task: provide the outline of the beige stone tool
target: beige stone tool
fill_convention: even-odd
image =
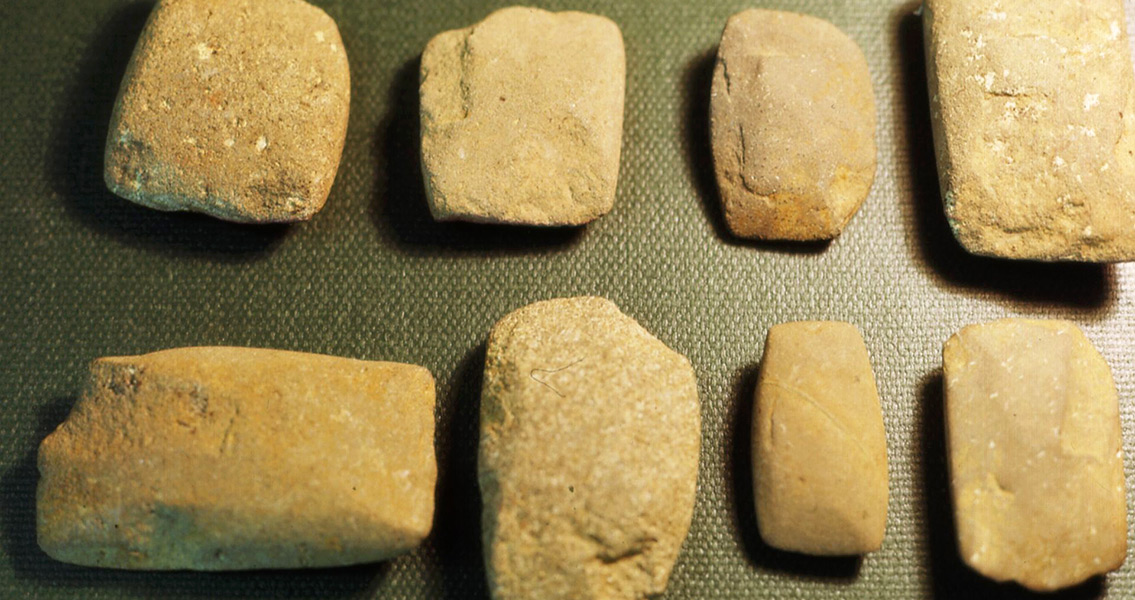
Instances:
[[[323,207],[335,177],[347,130],[350,89],[348,61],[337,26],[325,12],[300,0],[161,0],[154,9],[137,44],[121,86],[110,127],[105,153],[105,180],[111,191],[125,198],[156,209],[197,211],[232,221],[258,223],[306,220]]]
[[[1061,260],[1111,262],[1135,259],[1135,88],[1122,0],[1093,0],[1073,3],[1063,0],[928,0],[924,5],[924,27],[934,138],[946,214],[958,241],[972,253],[997,257],[1050,261]]]
[[[1090,577],[1118,568],[1124,561],[1127,543],[1127,516],[1120,422],[1116,390],[1107,364],[1083,333],[1071,322],[1009,319],[965,327],[946,342],[943,353],[946,425],[956,527],[961,558],[975,570],[997,581],[1013,580],[1032,590],[1049,591],[1080,583]]]
[[[174,349],[133,357],[100,358],[93,363],[87,388],[67,420],[41,443],[39,454],[40,481],[37,493],[38,540],[44,551],[58,560],[84,565],[130,569],[176,569],[219,570],[334,566],[383,560],[416,547],[431,529],[436,471],[434,452],[434,380],[423,367],[273,350],[216,347]]]
[[[879,550],[884,537],[888,502],[888,477],[885,433],[879,397],[864,341],[855,325],[839,322],[796,322],[777,325],[769,330],[756,391],[753,430],[754,495],[760,534],[767,544],[780,549],[816,555],[853,555]]]
[[[607,18],[579,12],[553,13],[533,8],[512,7],[494,12],[483,21],[468,28],[441,33],[430,41],[421,58],[421,156],[430,210],[436,219],[547,226],[582,225],[605,214],[613,207],[621,147],[625,81],[625,56],[620,28]]]
[[[711,131],[716,175],[727,225],[736,236],[769,240],[825,240],[838,236],[867,197],[876,171],[875,104],[866,58],[855,42],[832,24],[808,15],[752,8],[730,17],[722,35],[712,84]]]
[[[509,314],[494,326],[488,344],[482,397],[479,478],[484,507],[483,530],[489,585],[495,600],[641,599],[662,594],[691,522],[697,482],[700,441],[699,403],[694,371],[686,359],[663,344],[607,300],[595,296],[538,302]]]

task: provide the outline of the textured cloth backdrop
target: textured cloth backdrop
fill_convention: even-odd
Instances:
[[[546,9],[575,8],[605,14],[620,24],[626,40],[628,80],[624,151],[614,212],[581,230],[555,231],[435,224],[427,213],[417,155],[417,75],[419,54],[431,35],[478,21],[503,2],[408,0],[318,2],[337,20],[350,55],[353,87],[350,126],[343,162],[326,208],[310,222],[289,227],[240,227],[193,215],[156,213],[111,196],[101,181],[102,150],[116,89],[151,2],[6,0],[0,6],[2,119],[0,123],[0,333],[0,596],[7,598],[485,598],[475,468],[480,372],[487,332],[499,316],[544,297],[603,294],[692,361],[700,381],[704,437],[696,514],[665,598],[971,598],[1018,593],[983,580],[960,564],[954,543],[944,459],[940,351],[945,338],[965,324],[1008,316],[1068,318],[1082,326],[1113,367],[1122,402],[1130,486],[1135,443],[1135,267],[1012,263],[976,258],[961,250],[946,227],[936,181],[916,2],[880,0],[544,1]],[[36,445],[68,414],[92,358],[179,346],[216,344],[270,347],[422,364],[438,377],[438,508],[433,535],[418,551],[383,564],[328,570],[214,574],[118,572],[73,567],[49,560],[35,545]],[[802,11],[829,19],[856,39],[867,53],[878,103],[879,170],[872,194],[841,238],[827,246],[753,245],[728,238],[717,203],[708,139],[707,108],[714,48],[728,15],[755,5]],[[778,553],[761,544],[755,527],[748,455],[751,393],[766,331],[774,323],[803,319],[841,319],[861,327],[874,364],[886,419],[891,475],[890,512],[884,548],[860,561],[811,559]],[[1135,597],[1135,561],[1110,576],[1073,590],[1072,597]]]

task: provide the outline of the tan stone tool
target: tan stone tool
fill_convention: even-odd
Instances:
[[[946,342],[943,353],[946,425],[956,527],[961,558],[975,570],[997,581],[1013,580],[1032,590],[1049,591],[1080,583],[1090,577],[1116,569],[1124,562],[1127,543],[1127,519],[1121,433],[1116,390],[1107,364],[1083,333],[1071,322],[1009,319],[965,327]]]
[[[716,175],[728,227],[736,236],[772,240],[825,240],[838,236],[868,196],[876,170],[875,103],[865,57],[856,43],[832,24],[812,16],[753,8],[730,17],[722,35],[712,84],[711,131]]]
[[[642,599],[662,593],[691,521],[696,489],[700,443],[699,403],[694,371],[686,359],[663,344],[607,300],[595,296],[538,302],[509,314],[494,326],[488,344],[482,396],[479,477],[484,506],[483,527],[488,579],[494,600]]]
[[[866,347],[858,330],[852,324],[837,322],[799,322],[776,325],[769,331],[755,395],[753,438],[754,495],[760,533],[765,542],[776,548],[816,555],[853,555],[879,550],[884,537],[888,502],[888,480],[886,442],[881,407]]]
[[[334,566],[382,560],[415,548],[431,530],[436,472],[434,453],[434,380],[424,367],[273,350],[216,347],[175,349],[139,356],[96,359],[85,393],[66,421],[39,446],[40,481],[37,493],[38,540],[44,551],[58,560],[84,565],[130,569],[181,569],[216,570]]]
[[[442,33],[430,41],[421,58],[421,156],[429,205],[435,219],[550,226],[584,224],[607,213],[613,207],[621,147],[625,81],[624,45],[618,25],[603,17],[577,12],[551,13],[540,9],[515,7],[499,10],[472,27]]]
[[[348,60],[335,22],[321,10],[300,0],[161,0],[154,9],[139,40],[121,86],[110,127],[105,154],[105,180],[111,192],[156,210],[194,210],[232,221],[262,223],[306,220],[323,207],[335,177],[347,130],[350,89]]]
[[[1135,85],[1121,0],[1068,1],[1062,0],[928,0],[924,6],[924,27],[935,144],[946,214],[959,243],[975,254],[1018,259],[1112,262],[1135,259]]]

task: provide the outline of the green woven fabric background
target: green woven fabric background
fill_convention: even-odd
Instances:
[[[971,257],[954,242],[942,214],[932,153],[917,3],[909,0],[546,1],[546,9],[574,8],[605,14],[620,24],[626,40],[628,80],[624,151],[614,212],[581,230],[559,231],[435,224],[426,209],[417,154],[417,74],[419,53],[432,34],[477,22],[504,2],[427,0],[319,1],[338,22],[349,53],[353,84],[350,126],[343,162],[326,208],[310,222],[288,227],[235,226],[203,217],[150,211],[110,195],[101,181],[102,147],[117,85],[151,2],[5,0],[0,6],[0,353],[0,598],[485,598],[475,466],[480,371],[487,331],[501,315],[535,300],[579,294],[603,294],[692,361],[697,371],[703,409],[703,448],[696,515],[665,598],[975,598],[1025,594],[974,575],[957,559],[944,466],[940,373],[940,344],[964,324],[1012,315],[1069,318],[1083,327],[1113,367],[1122,403],[1130,486],[1135,445],[1135,276],[1133,267],[1010,263]],[[72,567],[48,559],[36,546],[34,524],[35,453],[39,441],[64,419],[82,385],[90,359],[180,346],[220,344],[268,347],[425,364],[438,378],[438,506],[434,532],[419,551],[382,564],[330,570],[213,574],[120,572]],[[826,246],[755,245],[728,238],[717,205],[707,133],[707,105],[714,47],[728,15],[753,5],[795,10],[828,18],[856,39],[868,56],[878,103],[879,169],[871,196],[841,238]],[[759,541],[753,511],[748,460],[750,395],[767,328],[776,323],[802,319],[847,319],[862,328],[872,357],[886,416],[891,480],[890,512],[885,547],[860,561],[812,559],[775,552]],[[1135,560],[1119,571],[1071,591],[1070,597],[1135,597]]]

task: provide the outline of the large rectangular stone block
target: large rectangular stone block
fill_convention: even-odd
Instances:
[[[1112,262],[1135,259],[1135,84],[1125,26],[1122,0],[999,0],[928,0],[924,7],[926,51],[938,168],[948,221],[961,245],[975,254],[1018,259]]]
[[[186,569],[213,570],[333,566],[382,560],[416,547],[431,529],[436,475],[434,452],[434,380],[426,369],[411,365],[364,361],[295,352],[241,348],[182,348],[133,357],[101,358],[92,363],[88,388],[66,421],[40,445],[40,479],[37,495],[39,545],[55,559],[76,564],[129,569]]]

